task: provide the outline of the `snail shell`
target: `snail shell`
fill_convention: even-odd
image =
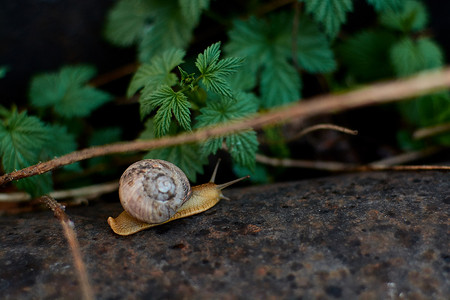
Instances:
[[[145,159],[137,162],[128,167],[120,178],[119,187],[119,195],[122,206],[131,216],[143,222],[151,224],[164,222],[171,218],[182,205],[190,198],[192,191],[189,182],[187,178],[180,168],[169,162],[155,159]]]
[[[219,163],[217,163],[211,178],[210,182],[195,186],[191,188],[187,178],[179,168],[167,161],[151,159],[136,162],[125,171],[120,180],[119,191],[120,200],[125,210],[116,218],[109,217],[107,221],[111,228],[115,233],[123,236],[133,234],[142,230],[167,223],[171,221],[201,213],[216,205],[222,199],[228,199],[222,193],[223,189],[250,176],[247,176],[221,184],[214,183]]]

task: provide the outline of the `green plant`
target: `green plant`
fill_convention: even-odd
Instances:
[[[444,63],[444,54],[428,31],[428,13],[423,2],[416,0],[366,0],[377,18],[368,28],[343,28],[354,11],[353,0],[294,0],[274,10],[260,10],[261,1],[247,1],[239,11],[229,10],[219,14],[215,5],[220,5],[222,1],[196,0],[118,0],[107,15],[104,35],[114,45],[125,47],[136,46],[139,66],[128,85],[127,97],[138,95],[140,115],[144,130],[136,134],[136,139],[153,139],[249,117],[255,113],[301,100],[306,89],[305,78],[312,78],[321,83],[322,92],[337,92],[382,79],[408,76],[421,71],[441,67]],[[95,70],[88,66],[65,67],[58,72],[38,75],[31,81],[29,109],[36,117],[15,108],[8,109],[0,107],[1,126],[0,132],[2,163],[5,173],[76,149],[78,140],[89,130],[91,138],[83,144],[96,145],[120,140],[120,121],[114,128],[87,128],[82,120],[103,104],[111,100],[112,96],[89,85],[88,81],[94,77]],[[230,154],[235,172],[256,172],[253,177],[263,183],[270,175],[255,159],[260,139],[265,141],[265,151],[279,157],[289,157],[290,150],[279,128],[271,127],[257,133],[251,128],[244,132],[212,138],[201,144],[191,144],[149,151],[144,157],[166,159],[181,167],[193,182],[206,164],[208,155],[224,150]],[[442,124],[450,122],[450,94],[445,91],[398,104],[396,108],[404,120],[403,128],[399,128],[399,145],[405,148],[450,144],[450,134],[445,133],[419,143],[412,141],[412,132],[418,128]],[[51,179],[48,174],[19,182],[19,186],[37,195],[51,190]],[[203,40],[197,36],[212,27],[221,38],[223,42]],[[0,68],[0,76],[7,76],[6,68]],[[71,169],[80,171],[83,166],[78,165]]]
[[[19,112],[14,105],[10,110],[0,105],[0,154],[4,171],[9,172],[29,166],[76,150],[78,145],[76,139],[83,131],[82,118],[87,116],[98,107],[112,99],[111,95],[87,85],[88,80],[94,77],[96,72],[93,67],[85,65],[64,67],[58,72],[48,73],[37,75],[31,81],[29,97],[31,110],[35,110],[38,116],[32,116],[26,111]],[[21,189],[26,190],[35,196],[44,194],[52,190],[52,183],[51,174],[43,174],[18,181],[16,185]],[[76,164],[65,168],[72,171],[79,171],[80,167]]]

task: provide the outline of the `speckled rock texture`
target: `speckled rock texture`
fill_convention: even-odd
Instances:
[[[440,172],[377,172],[373,173],[349,174],[304,181],[229,190],[224,192],[232,201],[223,201],[205,213],[173,222],[126,237],[114,235],[106,223],[107,216],[117,216],[122,210],[115,194],[109,197],[111,201],[92,202],[88,207],[67,208],[67,213],[74,223],[92,287],[97,299],[448,299],[450,292],[450,241],[449,237],[450,173]],[[80,299],[81,293],[70,251],[59,222],[49,210],[27,214],[0,217],[0,293],[2,299]]]

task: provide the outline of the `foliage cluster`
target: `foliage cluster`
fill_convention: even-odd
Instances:
[[[443,51],[427,32],[428,14],[425,5],[418,0],[366,0],[378,18],[369,28],[362,28],[355,32],[345,32],[342,28],[351,13],[357,14],[351,0],[299,0],[274,11],[257,14],[260,3],[256,0],[249,3],[245,12],[235,12],[226,20],[220,18],[210,0],[118,0],[111,9],[106,19],[104,35],[112,44],[123,47],[135,46],[140,66],[134,74],[125,93],[130,97],[139,94],[139,113],[145,128],[136,138],[151,139],[248,117],[257,112],[293,102],[302,98],[304,75],[320,77],[330,91],[341,91],[362,84],[382,79],[407,76],[420,71],[441,67],[444,63]],[[80,137],[87,131],[82,119],[114,97],[89,85],[88,81],[96,74],[91,66],[65,66],[58,72],[38,75],[31,81],[29,98],[30,108],[36,116],[10,108],[0,107],[0,152],[4,171],[8,172],[75,150]],[[244,132],[211,139],[200,145],[184,145],[150,151],[145,156],[169,160],[181,167],[193,182],[202,170],[208,156],[221,149],[229,152],[237,172],[256,172],[255,178],[262,181],[267,180],[267,174],[262,166],[255,164],[255,155],[259,146],[256,132],[250,128]],[[408,137],[412,129],[450,122],[450,96],[447,91],[400,103],[399,111],[409,123],[409,132],[399,134],[401,146],[408,147],[413,145]],[[198,55],[191,55],[194,33],[202,30],[205,17],[210,24],[216,22],[227,29],[227,39],[222,43],[216,41]],[[18,186],[36,194],[43,194],[52,188],[50,175],[40,176],[19,182]],[[265,140],[271,141],[273,155],[290,155],[276,127],[263,130]],[[120,130],[116,128],[95,128],[90,145],[120,140]],[[428,142],[450,145],[450,134],[443,134]],[[5,76],[6,68],[0,68],[0,77]]]

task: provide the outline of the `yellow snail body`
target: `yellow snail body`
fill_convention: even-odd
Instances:
[[[108,224],[115,233],[121,235],[130,235],[139,231],[175,220],[203,212],[214,206],[222,199],[228,199],[220,192],[224,188],[248,177],[240,178],[227,183],[218,185],[214,183],[219,162],[217,163],[210,182],[197,186],[191,187],[185,174],[176,166],[169,162],[155,159],[145,159],[137,162],[128,167],[120,178],[119,187],[119,197],[124,210],[117,218],[108,217]]]

